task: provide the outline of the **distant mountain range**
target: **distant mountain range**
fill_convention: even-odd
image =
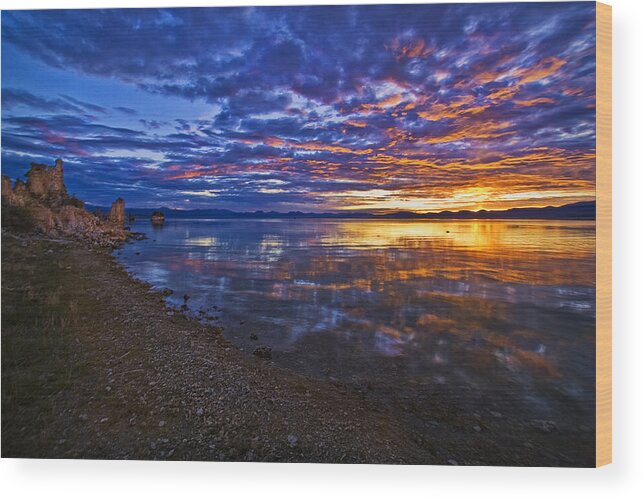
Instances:
[[[315,218],[350,219],[517,219],[580,220],[594,220],[596,216],[596,202],[579,202],[556,207],[550,206],[539,208],[515,208],[493,211],[486,210],[472,211],[468,210],[419,213],[407,211],[400,211],[383,214],[377,214],[365,212],[349,212],[313,213],[297,211],[283,212],[270,211],[238,212],[222,209],[204,209],[188,210],[172,209],[164,207],[158,208],[126,208],[127,213],[136,217],[150,217],[153,211],[162,211],[166,218],[188,218],[195,219],[218,218]],[[97,209],[107,212],[110,208],[87,205],[86,208],[90,211]]]

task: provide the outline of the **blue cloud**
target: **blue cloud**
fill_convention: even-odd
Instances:
[[[32,157],[47,160],[60,156],[68,160],[68,177],[80,195],[102,204],[119,192],[133,204],[154,206],[162,199],[177,206],[217,206],[235,209],[337,209],[351,204],[359,192],[389,192],[399,198],[441,200],[476,187],[488,189],[490,199],[509,193],[520,203],[578,200],[590,197],[594,186],[595,100],[595,34],[593,2],[530,4],[485,4],[172,9],[5,11],[2,18],[3,170],[13,174],[24,170]]]

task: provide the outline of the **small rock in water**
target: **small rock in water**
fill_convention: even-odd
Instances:
[[[288,443],[290,447],[294,447],[297,445],[298,439],[294,434],[290,434],[287,438]]]
[[[168,296],[172,294],[173,294],[173,290],[169,288],[164,288],[161,290],[161,294],[164,296]]]
[[[250,339],[255,341],[258,340],[258,336],[254,333],[253,333],[251,334],[250,335]]]
[[[183,299],[184,301],[188,301],[190,297],[189,296],[188,294],[184,294]]]
[[[272,357],[271,348],[266,346],[256,348],[253,352],[253,355],[263,359],[271,359]]]

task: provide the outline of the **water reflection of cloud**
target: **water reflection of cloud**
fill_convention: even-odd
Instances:
[[[185,245],[188,246],[211,247],[215,247],[219,245],[219,239],[213,236],[202,236],[200,237],[193,237],[185,239]]]
[[[385,360],[399,362],[406,377],[449,386],[463,385],[481,388],[513,384],[532,389],[535,398],[547,397],[541,390],[552,383],[569,395],[587,393],[578,373],[593,366],[592,344],[595,292],[594,224],[585,222],[479,221],[441,221],[437,222],[292,220],[267,222],[249,221],[191,223],[188,231],[175,224],[156,235],[160,242],[148,245],[140,257],[128,254],[148,280],[168,283],[181,297],[185,291],[194,297],[194,305],[219,304],[224,310],[221,315],[233,325],[243,321],[276,351],[288,351],[312,364],[347,362],[347,372],[375,369]],[[233,326],[225,333],[242,342],[247,340],[247,329],[237,332]]]

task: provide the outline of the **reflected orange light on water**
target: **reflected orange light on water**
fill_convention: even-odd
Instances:
[[[323,236],[320,243],[326,246],[340,246],[358,250],[369,250],[391,248],[429,248],[439,246],[450,251],[461,251],[485,253],[490,257],[496,256],[503,259],[509,257],[533,259],[541,256],[552,257],[556,255],[563,255],[567,258],[584,259],[595,253],[595,241],[594,237],[595,223],[591,221],[573,221],[485,220],[403,221],[398,220],[384,221],[351,221],[338,225],[338,229]]]

